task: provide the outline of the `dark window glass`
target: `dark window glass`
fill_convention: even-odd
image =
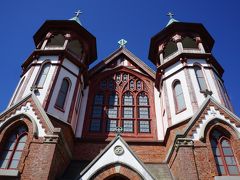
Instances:
[[[182,89],[180,82],[181,81],[176,81],[174,84],[173,88],[174,94],[175,104],[177,112],[178,112],[186,108],[185,103],[184,97]]]
[[[70,84],[69,86],[69,81],[67,79],[63,79],[59,92],[56,103],[56,106],[62,109],[64,109],[64,107],[65,103],[69,88]]]
[[[8,137],[4,147],[3,148],[1,152],[0,159],[0,168],[9,169],[16,169],[18,166],[19,162],[21,158],[22,153],[27,140],[27,130],[26,126],[22,126],[24,125],[17,127],[9,137]]]
[[[200,91],[203,91],[207,89],[206,81],[205,80],[201,67],[197,66],[194,67],[196,77],[199,85]]]

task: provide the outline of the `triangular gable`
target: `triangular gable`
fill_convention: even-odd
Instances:
[[[0,128],[4,126],[15,117],[21,115],[23,115],[28,116],[31,120],[33,124],[34,122],[33,126],[36,126],[37,136],[42,137],[50,133],[51,135],[54,131],[54,127],[51,122],[41,105],[36,96],[32,93],[31,93],[14,104],[8,108],[3,112],[0,115]]]
[[[90,76],[92,76],[96,73],[102,70],[107,67],[111,67],[111,63],[115,63],[113,62],[117,60],[117,58],[123,55],[128,58],[126,59],[137,68],[139,69],[150,76],[150,77],[154,79],[155,77],[155,71],[150,68],[150,67],[137,57],[128,50],[126,48],[122,47],[121,47],[104,60],[102,61],[91,69],[90,70]]]
[[[204,139],[204,132],[206,127],[211,121],[220,122],[228,125],[233,128],[237,135],[239,139],[240,137],[240,119],[235,114],[219,103],[211,96],[208,96],[202,104],[198,111],[195,114],[190,120],[186,126],[182,131],[175,134],[174,141],[169,150],[165,161],[168,162],[174,150],[174,145],[178,138],[185,138],[193,140],[200,140]]]
[[[218,119],[225,123],[227,123],[232,127],[233,127],[239,135],[240,131],[240,120],[235,114],[219,103],[211,96],[209,96],[204,102],[197,113],[196,113],[188,123],[186,127],[182,133],[186,136],[192,136],[193,140],[198,140],[203,138],[203,133],[205,129],[205,128],[210,121]]]
[[[153,178],[153,177],[141,161],[137,157],[124,140],[119,136],[116,137],[116,138],[112,140],[98,156],[80,173],[80,175],[79,179],[84,180],[90,179],[93,175],[103,168],[109,165],[116,164],[122,164],[127,166],[139,173],[139,174],[142,178],[150,180],[155,178]],[[119,154],[119,150],[120,148],[120,152]]]

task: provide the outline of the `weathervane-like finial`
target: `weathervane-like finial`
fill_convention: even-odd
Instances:
[[[118,43],[120,46],[121,47],[125,47],[125,46],[127,43],[128,42],[124,39],[122,39],[118,41]]]
[[[115,130],[116,136],[121,136],[121,134],[123,131],[122,127],[117,126]]]
[[[81,13],[82,14],[83,13],[79,10],[78,10],[74,13],[76,14],[75,17],[79,17]]]
[[[170,12],[169,13],[168,11],[167,16],[169,16],[170,19],[173,19],[174,14]]]

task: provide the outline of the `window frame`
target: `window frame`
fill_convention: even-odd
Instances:
[[[194,70],[195,76],[198,83],[198,86],[201,93],[202,93],[209,89],[206,79],[204,74],[204,70],[202,66],[198,64],[194,64],[193,68]],[[202,89],[200,82],[200,80],[198,79],[202,78],[204,81],[206,88],[207,89]],[[200,70],[202,74],[202,77],[200,77],[198,76],[197,71],[198,70]],[[196,69],[197,68],[199,69]]]
[[[4,141],[4,145],[0,152],[1,152],[0,156],[4,151],[12,151],[11,152],[8,159],[7,160],[7,164],[5,168],[1,168],[0,166],[0,171],[1,169],[8,170],[17,170],[20,163],[21,159],[23,155],[24,150],[26,147],[27,142],[28,138],[28,128],[27,126],[22,124],[14,128],[12,132],[11,130],[11,133],[9,133]],[[21,154],[18,160],[18,164],[17,164],[16,168],[12,168],[10,167],[13,161],[14,156],[17,152],[21,152]],[[16,135],[17,136],[15,140],[14,141],[14,146],[11,150],[11,147],[10,147],[7,149],[6,147],[12,135]],[[23,143],[19,141],[26,136],[26,140],[25,140],[23,148],[20,150],[17,149],[19,144],[21,143]],[[20,133],[20,134],[15,133],[18,129],[19,128],[23,127],[27,129],[25,131]],[[0,159],[1,160],[5,161],[8,155],[7,154],[4,158],[4,159]],[[1,158],[1,156],[0,157]]]
[[[50,60],[45,60],[41,65],[38,72],[33,84],[33,86],[37,88],[38,89],[43,89],[45,83],[51,67],[51,63]],[[49,66],[48,72],[47,72],[44,80],[41,86],[39,84],[41,77],[43,74],[44,69],[48,64]]]
[[[172,89],[174,102],[175,108],[175,113],[178,114],[186,110],[187,109],[184,93],[182,87],[181,81],[177,79],[178,80],[174,80],[172,84]],[[183,98],[184,107],[181,109],[180,110],[178,102],[175,88],[177,84],[178,83],[179,83],[181,88],[181,94]]]
[[[210,144],[212,152],[214,159],[215,164],[217,169],[218,175],[223,176],[236,176],[240,175],[240,171],[238,166],[237,163],[232,146],[231,141],[228,137],[219,130],[213,129],[210,135]],[[222,145],[223,140],[227,140],[229,144],[229,147],[226,147],[231,149],[232,155],[225,155],[223,149],[224,147]],[[236,166],[236,167],[238,174],[230,174],[228,167],[230,166]],[[228,165],[225,158],[227,157],[233,157],[234,161],[235,161],[235,165]],[[213,135],[214,131],[218,131],[216,132],[220,133],[220,136],[217,140]],[[217,161],[216,162],[216,157],[220,157],[221,161],[222,161],[223,165],[219,165]],[[215,155],[214,150],[212,149],[217,148],[219,149],[219,156]],[[226,174],[222,174],[219,169],[220,166],[223,166],[225,173]],[[216,143],[216,147],[213,147],[212,141],[214,141]]]
[[[150,105],[149,106],[149,132],[145,133],[138,130],[139,126],[138,118],[137,96],[139,92],[145,92],[148,97],[149,104],[153,103],[151,103],[151,98],[149,95],[149,88],[146,84],[145,78],[128,71],[123,70],[119,71],[115,71],[110,73],[106,73],[107,75],[98,78],[90,88],[91,96],[90,100],[88,105],[89,109],[87,109],[88,117],[84,126],[86,127],[84,133],[89,137],[93,136],[94,137],[110,137],[115,136],[115,132],[111,131],[107,131],[108,121],[107,111],[109,106],[107,101],[111,93],[117,94],[119,99],[118,109],[117,126],[123,127],[124,120],[129,120],[133,121],[132,125],[133,132],[123,132],[122,135],[129,137],[146,137],[148,138],[153,137],[155,131],[151,128],[155,128],[155,125],[152,125],[152,116],[150,108]],[[106,80],[108,84],[109,80],[114,80],[115,86],[113,90],[105,89],[103,94],[106,95],[104,103],[103,111],[105,111],[102,116],[101,126],[101,130],[98,132],[92,132],[89,130],[91,125],[91,114],[93,110],[92,106],[93,104],[94,97],[100,90],[104,91],[100,87],[100,82]],[[132,93],[133,99],[133,105],[131,105],[133,108],[133,118],[123,117],[123,97],[126,92]],[[130,90],[130,83],[131,79],[134,83],[134,89]],[[141,90],[137,90],[137,83],[139,80],[141,83]],[[130,104],[125,106],[130,108]],[[124,73],[126,78],[123,78]],[[116,79],[118,76],[118,80]],[[115,120],[114,118],[111,119]]]
[[[64,77],[62,80],[61,85],[59,89],[57,97],[55,103],[54,107],[59,110],[63,112],[65,112],[66,104],[68,103],[66,103],[68,99],[69,94],[71,89],[71,82],[69,78],[68,77]],[[65,96],[63,104],[63,107],[58,106],[57,101],[58,103],[58,99],[60,96],[61,89],[64,81],[65,79],[68,84],[67,90]]]

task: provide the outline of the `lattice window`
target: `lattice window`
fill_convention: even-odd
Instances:
[[[151,133],[151,124],[150,109],[149,100],[147,95],[144,91],[144,81],[133,75],[125,72],[119,72],[109,76],[105,79],[98,82],[94,87],[95,94],[93,100],[93,104],[91,108],[91,112],[90,117],[91,120],[90,125],[90,131],[95,133],[100,132],[114,132],[117,126],[122,126],[124,133]]]
[[[212,149],[214,156],[217,168],[219,175],[239,175],[239,171],[232,149],[231,145],[230,140],[226,137],[220,131],[214,130],[211,134],[211,143]]]
[[[23,151],[27,140],[27,133],[28,131],[26,126],[22,125],[13,130],[12,132],[5,142],[5,146],[3,148],[1,152],[0,159],[0,168],[5,169],[17,169]]]

